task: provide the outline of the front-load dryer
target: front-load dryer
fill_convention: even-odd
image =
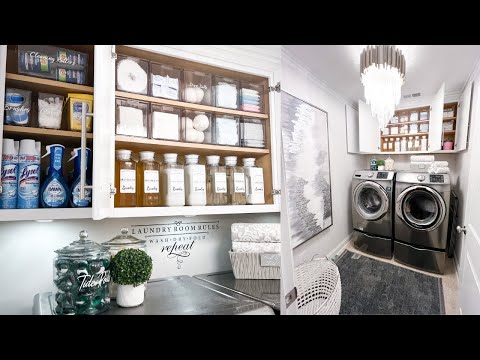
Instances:
[[[401,263],[423,270],[442,274],[445,268],[448,231],[449,212],[451,191],[450,178],[448,174],[438,174],[403,172],[397,172],[396,176],[395,191],[396,197],[394,223],[394,242],[395,252],[394,259]]]
[[[395,173],[392,171],[380,171],[358,170],[354,172],[352,182],[352,217],[354,232],[353,244],[358,249],[367,253],[386,258],[392,258],[393,242],[392,222],[394,181]]]

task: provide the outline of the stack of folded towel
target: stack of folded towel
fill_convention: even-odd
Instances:
[[[430,166],[428,170],[429,173],[434,174],[447,174],[450,172],[449,169],[449,165],[447,161],[434,161]]]
[[[258,253],[273,252],[280,253],[281,249],[280,236],[280,224],[272,223],[235,223],[231,225],[232,249],[235,252],[253,252]]]
[[[432,155],[412,155],[410,158],[410,167],[412,171],[425,172],[427,172],[432,163],[435,161],[435,157]]]
[[[240,109],[244,111],[255,112],[260,112],[260,95],[258,91],[251,89],[246,88],[242,88],[240,91]]]

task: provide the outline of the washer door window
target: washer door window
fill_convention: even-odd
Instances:
[[[413,186],[405,190],[398,196],[396,209],[397,214],[406,224],[416,229],[421,230],[430,231],[435,229],[444,221],[446,214],[446,206],[440,194],[432,188],[421,186]]]
[[[389,201],[388,196],[384,189],[377,183],[369,181],[366,181],[358,184],[354,191],[354,201],[357,212],[365,219],[371,221],[380,219],[387,213],[389,206]]]

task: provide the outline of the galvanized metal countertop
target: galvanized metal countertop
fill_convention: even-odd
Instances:
[[[144,303],[138,307],[128,308],[121,308],[112,300],[110,309],[102,314],[106,315],[198,315],[202,314],[209,315],[256,314],[274,315],[272,308],[252,298],[205,281],[188,276],[177,276],[152,281],[148,283]],[[55,301],[52,292],[35,295],[34,299],[33,314],[42,315],[52,315]]]

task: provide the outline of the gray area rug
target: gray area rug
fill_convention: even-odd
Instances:
[[[361,315],[436,315],[445,314],[442,285],[442,279],[426,275],[351,252],[346,250],[336,261],[341,276],[342,294],[340,314]]]

